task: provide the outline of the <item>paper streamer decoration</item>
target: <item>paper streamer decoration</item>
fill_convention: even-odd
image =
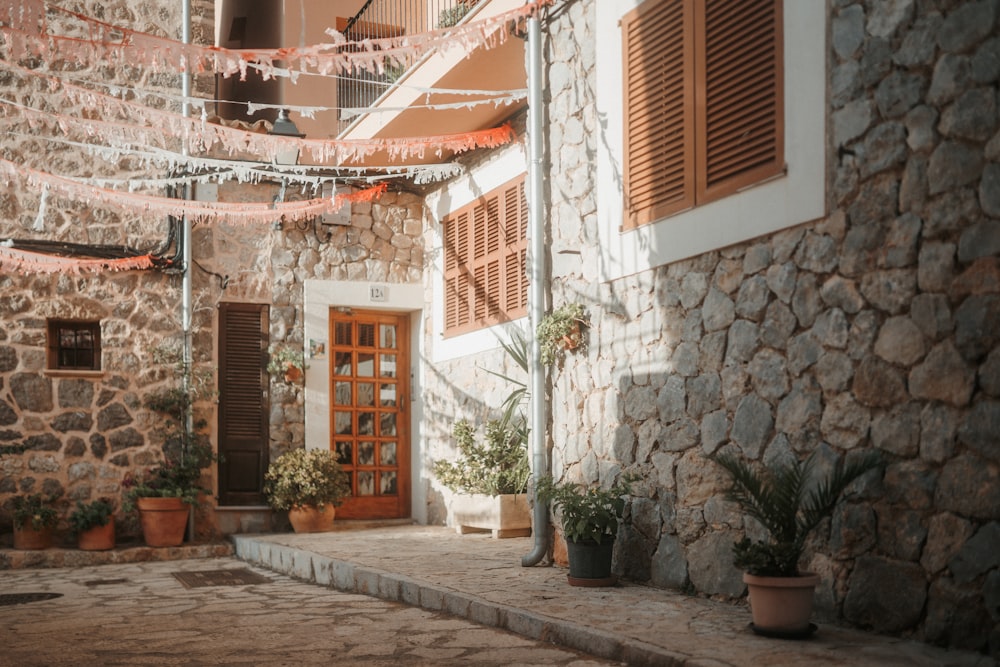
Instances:
[[[466,53],[478,47],[492,47],[505,41],[511,32],[553,0],[537,0],[495,16],[447,28],[396,37],[347,42],[342,35],[331,30],[332,43],[298,47],[232,50],[220,47],[189,44],[116,26],[70,10],[50,8],[85,24],[89,39],[48,34],[44,0],[21,0],[0,11],[0,32],[15,52],[47,58],[53,50],[63,59],[80,64],[116,63],[129,65],[144,64],[158,71],[214,72],[228,77],[237,74],[243,79],[252,62],[265,79],[286,74],[294,81],[300,73],[315,72],[323,74],[365,71],[382,74],[387,66],[404,64],[434,49],[461,49]]]
[[[0,268],[13,270],[21,274],[36,273],[49,274],[58,273],[79,274],[83,272],[109,271],[145,270],[154,267],[154,258],[149,254],[133,257],[106,259],[86,259],[56,256],[16,249],[0,243]]]
[[[0,160],[0,176],[19,179],[33,187],[47,187],[60,196],[86,204],[96,203],[125,212],[185,216],[193,222],[238,225],[269,224],[280,218],[295,222],[336,211],[346,203],[371,202],[387,190],[385,183],[354,193],[327,198],[317,198],[304,201],[273,203],[241,203],[193,201],[111,190],[88,185],[63,177],[25,168],[6,160]]]
[[[24,118],[32,129],[43,127],[69,134],[75,133],[100,140],[109,145],[127,149],[154,146],[169,150],[178,148],[178,142],[191,153],[205,152],[218,149],[231,155],[244,154],[271,156],[292,149],[309,154],[315,162],[337,165],[358,162],[379,152],[385,151],[389,160],[424,159],[428,152],[441,159],[446,152],[459,153],[479,148],[492,148],[507,144],[515,135],[509,124],[483,130],[446,135],[383,139],[340,140],[334,139],[307,139],[251,132],[237,128],[213,124],[171,113],[153,109],[103,96],[122,106],[123,112],[134,107],[137,114],[150,120],[151,125],[138,125],[121,121],[96,120],[41,111],[0,98],[0,105]]]

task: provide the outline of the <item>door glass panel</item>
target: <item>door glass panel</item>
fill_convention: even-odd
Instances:
[[[397,435],[396,428],[396,413],[390,412],[385,412],[380,415],[380,435],[384,437]]]
[[[358,346],[367,347],[375,347],[375,325],[372,323],[358,323]]]
[[[335,405],[351,405],[351,383],[349,382],[338,381],[334,383]]]
[[[371,471],[359,471],[357,474],[357,494],[360,496],[370,496],[375,494],[375,473]]]
[[[396,348],[396,327],[392,325],[382,324],[380,327],[380,347],[385,348]]]
[[[375,413],[371,412],[362,412],[358,414],[358,435],[375,435]]]
[[[382,472],[380,475],[380,491],[381,495],[396,495],[397,477],[397,472]]]
[[[380,389],[380,405],[383,407],[394,407],[397,405],[396,396],[396,384],[381,384]]]
[[[335,335],[334,339],[336,345],[352,345],[351,326],[351,322],[335,322]]]
[[[358,466],[371,466],[375,465],[375,443],[370,441],[363,441],[358,443]]]
[[[396,444],[393,442],[382,442],[380,449],[380,464],[384,466],[393,466],[397,464],[396,455]]]
[[[351,419],[352,414],[349,412],[336,411],[334,414],[334,433],[340,435],[349,435],[353,433]]]
[[[357,356],[358,357],[357,366],[357,376],[362,377],[374,377],[374,363],[375,355],[370,353],[361,353],[359,352]]]
[[[348,376],[351,375],[351,353],[339,351],[335,353],[334,364],[334,375]]]
[[[336,455],[338,463],[344,466],[349,466],[353,465],[352,450],[352,443],[349,441],[338,441],[336,444]]]
[[[396,354],[382,354],[380,357],[380,364],[379,373],[380,377],[391,378],[397,377],[396,362]]]
[[[357,401],[357,405],[365,407],[374,407],[375,403],[375,399],[374,395],[375,387],[374,383],[357,383],[357,390],[358,394]]]

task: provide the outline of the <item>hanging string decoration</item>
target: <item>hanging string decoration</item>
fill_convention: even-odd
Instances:
[[[479,47],[491,48],[505,41],[512,31],[522,29],[526,21],[554,0],[534,0],[514,9],[481,20],[416,34],[349,42],[337,31],[327,30],[334,42],[307,46],[270,49],[235,49],[189,44],[113,25],[71,10],[52,7],[52,11],[78,20],[86,26],[89,38],[81,38],[49,34],[44,0],[21,0],[0,12],[0,32],[9,46],[17,52],[35,56],[55,55],[80,65],[107,62],[132,65],[143,64],[157,71],[213,72],[227,77],[237,75],[244,80],[248,69],[252,64],[266,80],[278,76],[288,76],[293,81],[302,73],[348,73],[364,71],[383,74],[387,66],[399,66],[432,50],[461,49],[466,54]]]
[[[87,259],[57,256],[17,249],[0,242],[0,268],[7,269],[23,274],[49,274],[60,273],[79,274],[83,272],[145,270],[154,267],[154,258],[149,254],[133,257],[106,259]]]
[[[383,151],[389,160],[424,159],[428,152],[440,159],[446,153],[460,153],[479,148],[492,148],[506,144],[515,137],[509,124],[483,130],[446,135],[400,138],[343,140],[331,139],[308,139],[252,132],[238,128],[215,124],[169,112],[145,107],[88,90],[83,96],[119,108],[123,115],[130,111],[149,122],[144,125],[128,122],[91,119],[83,116],[71,116],[39,110],[2,99],[0,103],[7,117],[24,118],[32,129],[45,128],[51,131],[58,130],[67,135],[88,137],[122,149],[136,149],[149,146],[170,150],[185,148],[190,152],[222,151],[230,155],[273,155],[292,149],[309,154],[315,162],[336,164],[355,163]]]
[[[217,222],[232,225],[268,224],[281,217],[295,222],[334,212],[347,203],[370,202],[385,192],[387,187],[384,183],[354,193],[338,195],[331,198],[316,198],[303,201],[273,203],[269,202],[248,203],[208,202],[167,198],[95,187],[64,177],[25,168],[6,160],[0,160],[0,178],[18,178],[32,187],[50,188],[55,193],[64,198],[86,204],[99,203],[107,207],[126,212],[144,212],[181,217],[185,216],[193,222],[202,223]]]

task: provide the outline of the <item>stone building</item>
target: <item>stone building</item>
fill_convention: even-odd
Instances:
[[[350,461],[356,492],[373,500],[356,510],[444,523],[449,494],[431,474],[432,461],[452,455],[451,424],[495,416],[509,388],[490,371],[517,373],[497,343],[514,327],[528,330],[520,263],[503,272],[500,307],[454,301],[452,256],[465,221],[486,210],[485,230],[499,229],[507,243],[497,262],[523,251],[524,202],[538,195],[543,202],[547,306],[579,301],[588,310],[587,346],[549,369],[547,443],[555,477],[608,486],[624,472],[640,474],[617,545],[617,571],[631,580],[710,596],[740,597],[745,589],[731,561],[732,541],[756,530],[722,496],[725,479],[707,456],[726,449],[763,463],[816,453],[822,464],[865,450],[879,450],[885,466],[859,481],[807,547],[807,567],[820,574],[819,618],[1000,656],[1000,354],[995,323],[1000,317],[1000,150],[997,82],[1000,77],[1000,8],[994,0],[776,2],[761,19],[772,29],[749,33],[754,69],[724,85],[758,101],[759,126],[774,128],[754,163],[713,181],[713,151],[698,110],[677,117],[694,146],[675,150],[672,132],[643,136],[642,88],[714,89],[694,46],[691,67],[666,68],[648,85],[625,68],[669,47],[657,36],[681,25],[663,0],[558,0],[543,10],[543,193],[529,191],[531,127],[517,104],[476,119],[448,111],[431,121],[416,109],[401,121],[413,135],[484,129],[508,119],[520,137],[508,146],[461,156],[462,175],[420,187],[399,178],[381,200],[353,206],[349,224],[247,230],[223,225],[195,226],[195,360],[218,379],[225,364],[223,311],[246,308],[263,318],[264,346],[282,341],[311,353],[304,386],[268,381],[266,454],[271,459],[290,447],[330,447]],[[169,368],[150,366],[149,348],[180,336],[180,277],[168,271],[45,276],[15,274],[5,267],[0,278],[0,439],[25,451],[3,457],[0,499],[39,488],[61,496],[63,502],[115,492],[124,474],[159,457],[158,417],[143,407],[145,396],[172,379]],[[0,238],[38,237],[150,248],[166,238],[167,221],[137,215],[114,216],[96,207],[49,203],[41,232],[32,230],[42,194],[8,187],[2,190]],[[50,321],[100,321],[102,371],[67,374],[47,368],[46,330]],[[79,176],[91,167],[76,153],[27,137],[5,137],[4,159]],[[171,2],[150,22],[146,4],[121,0],[106,8],[85,2],[85,13],[177,39],[179,18]],[[210,502],[202,531],[226,533],[270,527],[270,514],[253,503]],[[280,184],[198,185],[198,199],[268,201]],[[44,87],[9,75],[0,80],[7,98],[34,107],[45,106]],[[198,405],[211,440],[221,452],[225,437],[215,400]],[[176,79],[127,69],[129,85],[177,89]],[[358,396],[372,385],[387,402],[339,404],[341,380]],[[196,39],[210,44],[213,6],[196,3]],[[483,87],[483,61],[441,64],[446,73],[472,66],[463,87]],[[108,175],[133,176],[142,169],[127,160],[101,167]],[[523,41],[510,40],[502,62],[525,62]],[[340,136],[381,137],[361,120]],[[500,13],[521,3],[490,0],[477,11]],[[700,109],[696,93],[679,93],[679,104]],[[222,464],[211,472],[216,496],[226,474]],[[640,146],[660,142],[648,161]]]

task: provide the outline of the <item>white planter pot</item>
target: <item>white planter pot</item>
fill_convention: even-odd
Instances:
[[[455,526],[458,533],[463,534],[474,532],[492,532],[494,538],[517,537],[531,535],[531,514],[526,494],[509,494],[494,496],[475,494],[462,494],[453,497],[451,503],[451,524]]]

